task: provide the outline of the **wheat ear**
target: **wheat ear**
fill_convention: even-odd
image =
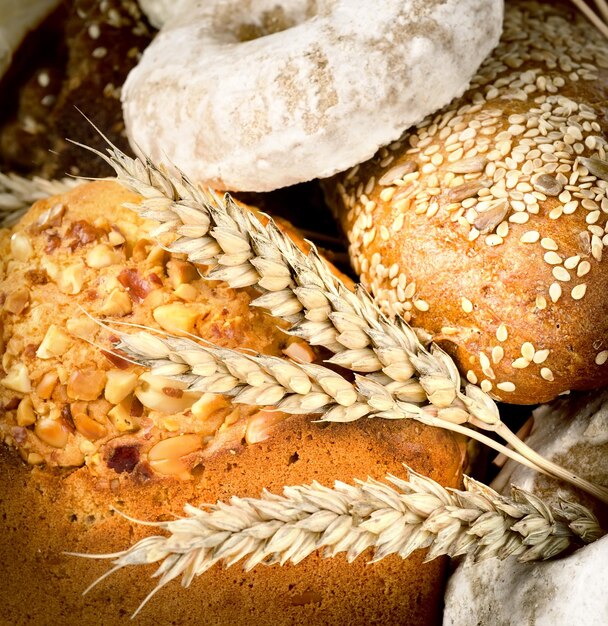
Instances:
[[[125,551],[101,555],[75,554],[86,558],[113,559],[114,567],[90,586],[85,593],[110,574],[126,566],[161,562],[153,577],[159,578],[158,584],[136,610],[134,617],[155,593],[173,579],[182,576],[182,586],[188,587],[194,578],[221,561],[227,567],[242,561],[245,570],[264,564],[297,563],[321,548],[326,558],[345,552],[349,563],[370,548],[374,551],[372,563],[394,554],[406,559],[416,549],[428,548],[427,561],[442,555],[457,556],[468,554],[476,559],[518,557],[520,561],[547,560],[568,549],[592,542],[603,534],[594,515],[582,505],[563,501],[556,508],[545,504],[537,497],[520,489],[513,489],[510,499],[465,476],[465,490],[448,489],[408,468],[408,480],[389,475],[384,483],[370,478],[351,485],[337,481],[332,489],[315,482],[309,485],[285,487],[281,496],[263,491],[261,498],[231,498],[229,502],[197,507],[186,505],[184,518],[156,523],[134,521],[159,528],[170,534],[146,537]]]
[[[269,219],[265,226],[254,213],[238,205],[227,195],[222,199],[211,190],[196,186],[182,173],[173,174],[148,160],[132,159],[110,143],[108,155],[84,146],[99,155],[115,170],[118,181],[143,197],[141,204],[127,205],[145,217],[161,223],[151,234],[173,233],[177,238],[166,248],[173,253],[186,254],[189,260],[209,267],[206,278],[225,281],[234,288],[253,286],[263,293],[252,304],[266,308],[272,315],[291,322],[290,332],[313,345],[322,345],[334,353],[329,362],[367,375],[357,377],[358,390],[365,396],[387,406],[376,415],[391,418],[413,417],[428,424],[464,433],[496,448],[491,439],[462,424],[467,422],[480,428],[499,433],[531,467],[571,483],[608,503],[608,489],[589,483],[537,454],[517,438],[500,419],[498,408],[490,396],[470,383],[462,393],[460,375],[451,358],[436,345],[425,348],[414,330],[402,318],[388,319],[359,285],[352,293],[332,272],[313,246],[306,255]],[[348,421],[362,416],[353,409],[337,411],[325,418],[335,421]],[[431,406],[422,408],[423,402],[411,402],[411,389],[419,385]]]
[[[0,227],[8,227],[13,225],[30,206],[34,202],[52,195],[64,193],[83,182],[72,178],[64,178],[56,180],[48,180],[38,177],[26,178],[13,173],[5,174],[0,171]]]

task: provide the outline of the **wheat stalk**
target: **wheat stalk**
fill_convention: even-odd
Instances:
[[[312,345],[322,345],[334,353],[329,362],[368,376],[357,376],[357,388],[372,407],[377,400],[375,415],[388,418],[412,417],[425,423],[465,434],[504,452],[505,446],[496,447],[492,439],[462,425],[467,422],[477,427],[497,433],[513,447],[520,463],[525,456],[525,464],[573,484],[608,503],[608,489],[590,483],[540,456],[518,439],[501,420],[497,406],[490,396],[474,385],[468,384],[462,393],[460,375],[452,359],[436,345],[425,348],[414,330],[400,317],[389,320],[375,304],[369,294],[359,285],[351,292],[332,272],[313,246],[306,255],[269,218],[265,226],[253,212],[238,205],[227,195],[222,199],[211,190],[197,187],[181,172],[174,174],[148,160],[131,159],[109,142],[108,154],[83,146],[99,155],[115,170],[118,182],[142,196],[142,203],[127,205],[144,217],[160,222],[151,236],[173,233],[177,238],[166,247],[171,253],[185,254],[191,262],[208,266],[207,279],[224,281],[234,288],[254,286],[263,294],[251,303],[291,323],[290,333],[302,338]],[[357,408],[335,410],[330,417],[333,421],[348,421],[361,417]],[[409,401],[411,390],[421,387],[429,406]]]
[[[78,179],[66,178],[55,180],[47,180],[39,177],[35,177],[31,179],[23,177],[13,173],[5,174],[0,171],[0,227],[7,227],[12,226],[31,205],[35,201],[45,198],[51,195],[63,193],[82,183]]]
[[[474,438],[514,460],[534,469],[539,468],[525,457],[490,438],[457,423],[464,410],[454,408],[446,409],[440,414],[434,406],[422,404],[426,398],[425,391],[416,380],[398,384],[396,394],[390,387],[396,383],[380,380],[374,376],[355,376],[355,385],[325,366],[298,363],[281,358],[248,353],[212,345],[202,345],[193,340],[164,334],[158,336],[151,327],[142,332],[124,333],[111,327],[112,335],[119,337],[114,346],[121,356],[136,364],[149,368],[153,374],[173,379],[187,386],[189,392],[222,394],[231,397],[233,402],[257,406],[274,406],[278,410],[291,414],[319,414],[321,421],[345,423],[362,418],[414,419],[425,424],[451,430]],[[147,328],[123,322],[114,322],[114,324]],[[110,328],[97,320],[102,327]]]
[[[608,3],[604,0],[595,0],[595,3],[599,12],[599,15],[587,4],[582,0],[570,0],[576,7],[604,37],[608,38],[608,26],[606,22],[608,19]]]
[[[350,563],[369,548],[374,550],[373,563],[394,553],[404,559],[417,549],[428,548],[427,561],[442,555],[453,557],[468,554],[475,559],[518,557],[520,561],[549,559],[572,547],[577,547],[598,539],[603,533],[594,514],[579,504],[563,501],[556,507],[549,506],[533,494],[513,488],[510,499],[465,476],[465,490],[448,489],[408,468],[408,480],[389,475],[384,483],[370,478],[351,485],[337,481],[332,489],[315,482],[309,485],[285,487],[281,496],[264,491],[261,498],[231,498],[229,502],[197,507],[186,505],[184,518],[163,522],[141,522],[125,516],[132,521],[160,528],[170,535],[145,537],[127,550],[110,554],[73,554],[87,558],[112,559],[114,567],[92,584],[85,593],[114,572],[129,565],[160,564],[153,576],[159,578],[158,584],[134,612],[134,617],[158,590],[177,577],[182,577],[182,586],[188,587],[194,578],[221,561],[228,568],[241,560],[246,571],[260,564],[298,563],[320,548],[326,558],[344,552]]]

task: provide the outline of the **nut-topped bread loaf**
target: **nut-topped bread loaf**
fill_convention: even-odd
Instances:
[[[111,506],[143,520],[167,519],[182,513],[185,502],[195,505],[233,496],[259,496],[265,487],[278,492],[285,485],[317,481],[330,486],[336,481],[404,473],[402,462],[450,487],[459,484],[463,453],[451,434],[412,422],[375,420],[333,425],[313,423],[313,416],[296,417],[233,404],[221,396],[194,393],[129,363],[112,350],[112,322],[141,324],[177,334],[192,333],[220,345],[311,361],[319,356],[307,344],[282,332],[275,319],[249,306],[253,292],[203,280],[196,267],[153,243],[148,233],[152,225],[121,205],[139,200],[114,182],[95,182],[36,204],[13,230],[0,233],[0,275],[2,350],[0,381],[0,425],[2,478],[0,482],[0,574],[5,582],[0,622],[15,624],[63,623],[67,625],[117,623],[136,608],[153,586],[147,567],[123,572],[82,598],[81,593],[107,566],[66,555],[64,551],[108,552],[127,548],[149,531],[113,513]],[[185,590],[172,583],[138,617],[141,624],[176,623],[258,624],[393,623],[426,624],[438,622],[445,563],[439,559],[423,565],[424,551],[407,560],[392,557],[370,566],[365,555],[349,565],[345,558],[324,559],[317,553],[296,566],[258,567],[247,573],[217,565]],[[109,324],[101,328],[87,313]]]
[[[427,330],[455,358],[463,376],[502,401],[520,404],[544,402],[567,390],[594,388],[608,383],[608,323],[605,300],[608,289],[608,259],[603,249],[608,243],[608,172],[605,109],[608,81],[606,40],[568,4],[514,0],[506,4],[505,29],[499,46],[481,68],[464,96],[430,117],[368,161],[332,179],[326,188],[347,233],[354,268],[385,310]]]

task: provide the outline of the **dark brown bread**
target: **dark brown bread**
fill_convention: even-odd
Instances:
[[[384,308],[427,330],[456,359],[463,376],[506,403],[528,404],[546,401],[569,389],[586,389],[608,384],[608,319],[605,302],[608,291],[608,224],[605,102],[608,95],[608,59],[605,40],[567,3],[507,1],[504,35],[498,48],[481,68],[465,95],[422,123],[368,161],[333,179],[326,187],[347,234],[354,268]]]
[[[134,0],[77,0],[62,3],[40,28],[30,34],[16,55],[9,72],[0,84],[3,100],[0,112],[0,170],[18,172],[25,175],[40,175],[46,178],[58,178],[68,174],[91,176],[109,175],[110,171],[102,161],[66,140],[78,141],[100,149],[104,147],[104,140],[85,118],[83,112],[122,150],[130,150],[124,131],[120,93],[123,82],[152,38],[152,31]]]

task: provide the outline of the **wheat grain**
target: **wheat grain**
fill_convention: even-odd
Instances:
[[[172,580],[181,576],[184,587],[219,561],[227,567],[241,561],[246,571],[260,564],[298,563],[319,548],[327,558],[343,552],[350,563],[369,548],[374,551],[371,563],[393,554],[406,558],[415,550],[428,547],[427,561],[442,555],[457,556],[469,554],[476,559],[517,557],[522,561],[550,559],[570,548],[592,542],[603,534],[595,516],[582,505],[563,501],[556,507],[549,506],[533,494],[513,488],[510,499],[469,478],[465,478],[465,490],[448,489],[408,468],[408,480],[388,475],[385,482],[370,479],[350,485],[337,481],[332,489],[315,482],[309,485],[285,487],[281,496],[264,491],[261,498],[231,498],[229,502],[197,508],[186,504],[185,517],[166,522],[145,523],[168,532],[168,536],[149,536],[122,552],[98,555],[76,554],[88,558],[113,559],[113,568],[89,587],[85,593],[110,574],[128,565],[140,565],[161,562],[154,575],[159,578],[158,584],[135,611],[134,617],[158,590]]]

